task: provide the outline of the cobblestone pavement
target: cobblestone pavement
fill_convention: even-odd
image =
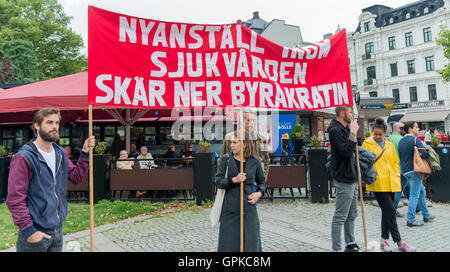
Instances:
[[[218,227],[211,228],[209,222],[209,209],[200,207],[197,209],[176,211],[150,216],[139,217],[95,228],[95,251],[160,252],[216,252],[218,239]],[[261,234],[263,251],[274,252],[320,252],[331,251],[331,223],[334,210],[334,200],[327,204],[313,204],[307,198],[298,200],[276,200],[272,202],[264,200],[259,204],[258,208],[261,224]],[[441,251],[450,252],[450,204],[433,203],[433,207],[429,208],[431,213],[436,215],[435,222],[427,223],[422,227],[410,228],[406,226],[406,219],[401,217],[397,220],[402,239],[417,248],[417,251]],[[369,200],[364,207],[368,241],[378,241],[381,234],[381,208],[371,205]],[[90,245],[90,237],[89,230],[65,236],[65,243],[72,241],[79,241],[82,251],[89,251]],[[363,233],[361,211],[360,206],[355,224],[355,233],[358,244],[363,247]],[[407,207],[401,207],[399,212],[406,213]],[[422,219],[420,214],[417,218]]]

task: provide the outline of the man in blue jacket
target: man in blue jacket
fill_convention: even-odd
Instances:
[[[8,183],[8,194],[6,203],[10,211],[15,225],[19,226],[19,230],[16,248],[18,252],[61,252],[63,247],[63,235],[62,226],[67,214],[67,206],[66,193],[68,180],[75,184],[80,184],[87,172],[89,163],[89,148],[95,146],[95,138],[86,139],[80,157],[75,167],[68,158],[63,148],[55,143],[59,140],[59,128],[61,117],[59,110],[52,108],[45,108],[40,110],[35,114],[32,127],[38,137],[21,148],[11,162]]]

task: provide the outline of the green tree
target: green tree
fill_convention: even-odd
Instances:
[[[449,61],[450,57],[450,30],[446,27],[448,26],[441,26],[441,30],[438,35],[437,44],[442,46],[444,51],[444,55]],[[444,69],[438,71],[442,76],[444,82],[450,82],[450,63],[446,65]]]
[[[16,77],[15,76],[15,70],[12,61],[9,57],[5,56],[0,56],[0,82],[3,83],[16,83],[17,81]]]
[[[0,51],[6,56],[5,45],[9,42],[20,40],[31,42],[36,61],[36,71],[33,76],[35,80],[42,80],[66,75],[82,71],[87,66],[87,57],[80,54],[80,50],[83,46],[83,41],[80,35],[75,33],[70,29],[69,25],[72,18],[66,15],[61,5],[55,0],[0,0]],[[27,50],[28,57],[32,57]],[[18,67],[21,65],[13,63]]]
[[[11,59],[14,67],[16,80],[19,82],[31,82],[35,80],[36,76],[36,57],[34,49],[33,51],[33,46],[30,41],[20,40],[13,40],[15,41],[6,42],[4,48],[5,55]]]

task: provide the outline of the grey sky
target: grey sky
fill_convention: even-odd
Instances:
[[[321,41],[324,33],[336,32],[338,25],[348,31],[354,31],[358,23],[358,18],[361,13],[361,9],[378,4],[384,5],[395,8],[414,2],[413,0],[317,0],[310,1],[300,0],[274,0],[270,1],[252,0],[229,0],[225,1],[203,0],[167,0],[163,1],[149,0],[101,0],[58,0],[63,6],[66,14],[73,17],[71,25],[73,31],[81,35],[84,39],[85,47],[82,53],[87,54],[87,6],[91,5],[111,11],[133,16],[164,21],[206,24],[220,24],[233,23],[239,19],[246,20],[252,17],[254,11],[259,11],[260,17],[269,22],[273,19],[283,19],[286,24],[299,25],[304,41],[313,42]]]

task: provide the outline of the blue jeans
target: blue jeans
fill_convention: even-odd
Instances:
[[[415,219],[416,211],[417,206],[422,212],[422,216],[428,216],[429,212],[426,206],[425,189],[422,183],[422,179],[415,172],[411,171],[404,174],[404,175],[408,182],[410,187],[410,193],[408,207],[407,220],[412,223]]]
[[[408,188],[409,186],[409,184],[406,178],[402,175],[401,176],[401,192],[395,192],[394,207],[397,212],[399,202],[401,198],[403,191],[408,200],[409,198],[409,187],[406,191],[407,186]]]
[[[63,235],[62,230],[54,234],[50,235],[51,239],[44,238],[40,241],[36,243],[29,243],[25,237],[24,237],[23,233],[19,231],[17,241],[16,248],[17,252],[62,252],[63,248]]]
[[[342,248],[341,240],[342,232],[342,228],[344,228],[344,236],[346,245],[348,245],[356,242],[354,234],[354,222],[357,216],[358,194],[357,183],[346,183],[333,180],[336,190],[335,212],[332,221],[331,231],[332,245],[332,249],[335,251],[340,251]]]

